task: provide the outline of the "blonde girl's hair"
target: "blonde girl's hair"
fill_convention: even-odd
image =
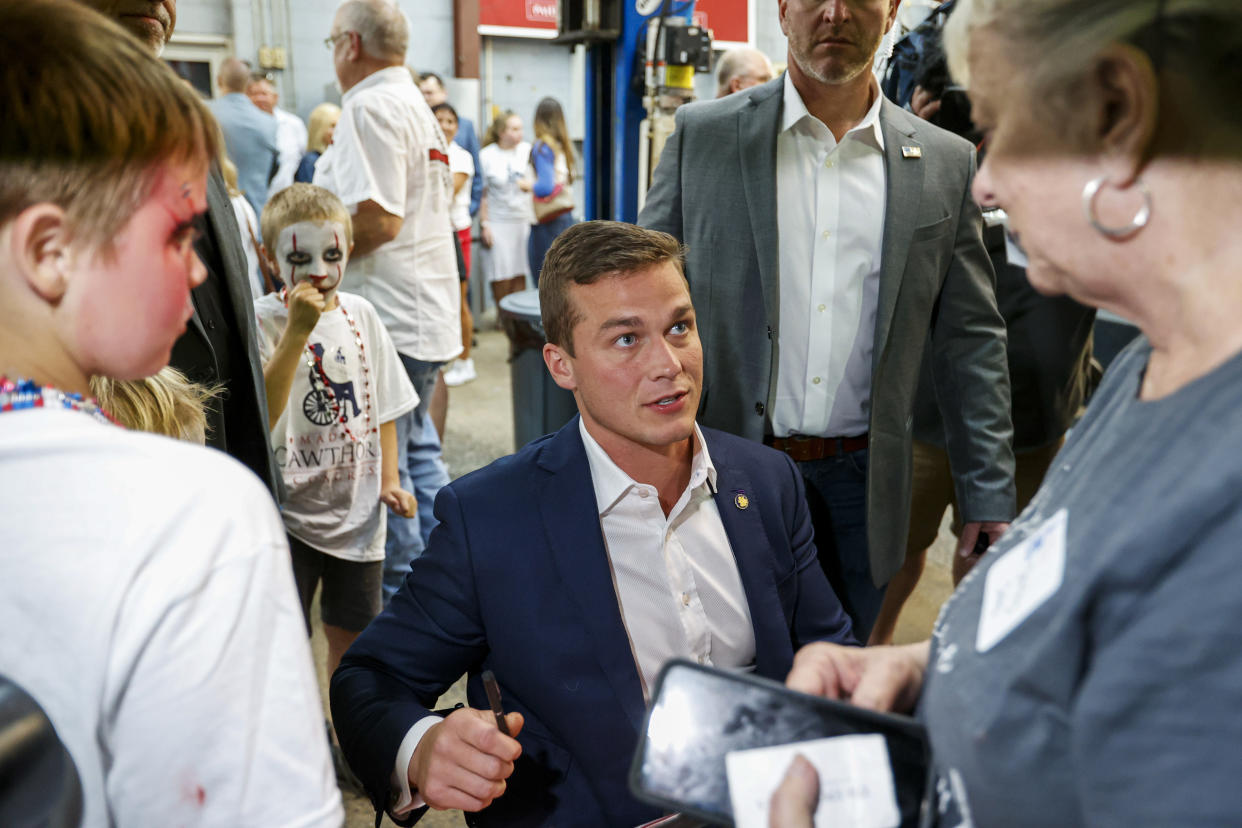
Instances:
[[[205,443],[207,432],[206,406],[222,392],[222,386],[206,386],[190,381],[177,369],[167,366],[154,376],[139,380],[123,381],[102,377],[95,377],[90,380],[91,391],[101,407],[123,425],[131,429],[159,434],[198,444]]]

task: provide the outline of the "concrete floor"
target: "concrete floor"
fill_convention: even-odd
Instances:
[[[507,340],[501,332],[494,330],[494,309],[479,321],[478,345],[473,353],[479,379],[451,390],[444,449],[451,476],[456,478],[513,451],[513,433]],[[928,564],[918,587],[904,609],[896,633],[896,643],[921,640],[927,637],[941,605],[951,591],[950,566],[953,537],[947,532],[947,520],[928,558]],[[369,828],[374,825],[374,813],[367,799],[344,794],[348,828]],[[418,825],[428,828],[455,828],[466,825],[459,811],[429,813]],[[322,666],[326,657],[326,646],[317,621],[311,643],[320,669],[321,687],[326,700],[327,685]],[[447,693],[438,706],[447,707],[464,700],[464,683],[462,679]],[[394,825],[385,817],[383,826]]]

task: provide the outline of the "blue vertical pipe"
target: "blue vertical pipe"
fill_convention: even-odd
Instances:
[[[623,0],[623,17],[620,37],[615,44],[594,44],[587,49],[586,128],[584,139],[586,203],[584,213],[587,219],[609,219],[632,222],[637,218],[639,173],[638,166],[641,122],[646,116],[643,104],[643,57],[646,46],[646,21],[660,12],[639,14],[635,0]],[[694,1],[671,3],[676,14],[690,20],[693,13]]]

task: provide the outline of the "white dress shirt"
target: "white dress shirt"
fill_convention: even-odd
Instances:
[[[716,472],[696,423],[694,436],[696,445],[689,484],[665,517],[655,486],[636,482],[620,469],[589,434],[580,419],[580,430],[587,453],[604,541],[623,618],[646,699],[662,666],[671,658],[683,658],[723,668],[754,669],[755,645],[751,616],[733,552],[714,500]]]
[[[452,191],[447,145],[439,126],[406,68],[397,66],[375,72],[344,93],[341,114],[332,143],[316,163],[314,183],[331,190],[353,213],[363,201],[373,201],[388,213],[403,219],[397,236],[369,254],[349,258],[342,289],[362,295],[375,306],[399,353],[427,362],[445,362],[461,353],[460,291],[450,214]]]
[[[879,117],[882,95],[873,79],[874,103],[861,122],[837,142],[826,125],[810,113],[786,73],[782,127],[777,139],[777,214],[780,245],[779,353],[776,395],[772,413],[773,434],[780,437],[796,434],[815,436],[855,436],[868,431],[872,359],[886,202],[886,179],[883,138]]]
[[[586,452],[614,585],[645,700],[662,666],[671,658],[685,658],[701,664],[747,671],[754,670],[755,640],[749,607],[731,545],[714,500],[716,471],[697,423],[690,481],[666,517],[654,486],[638,483],[621,470],[578,421]],[[440,718],[428,716],[413,725],[400,744],[392,779],[398,800],[392,811],[399,816],[424,802],[412,795],[408,785],[408,767],[419,740]]]
[[[308,138],[308,130],[301,118],[294,114],[276,107],[273,112],[277,120],[276,144],[277,148],[277,170],[270,183],[267,196],[269,200],[276,193],[294,183],[294,175],[307,148]]]

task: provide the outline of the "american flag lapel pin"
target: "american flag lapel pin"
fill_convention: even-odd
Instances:
[[[922,148],[918,146],[902,146],[901,150],[903,158],[908,159],[920,159],[922,156]]]

